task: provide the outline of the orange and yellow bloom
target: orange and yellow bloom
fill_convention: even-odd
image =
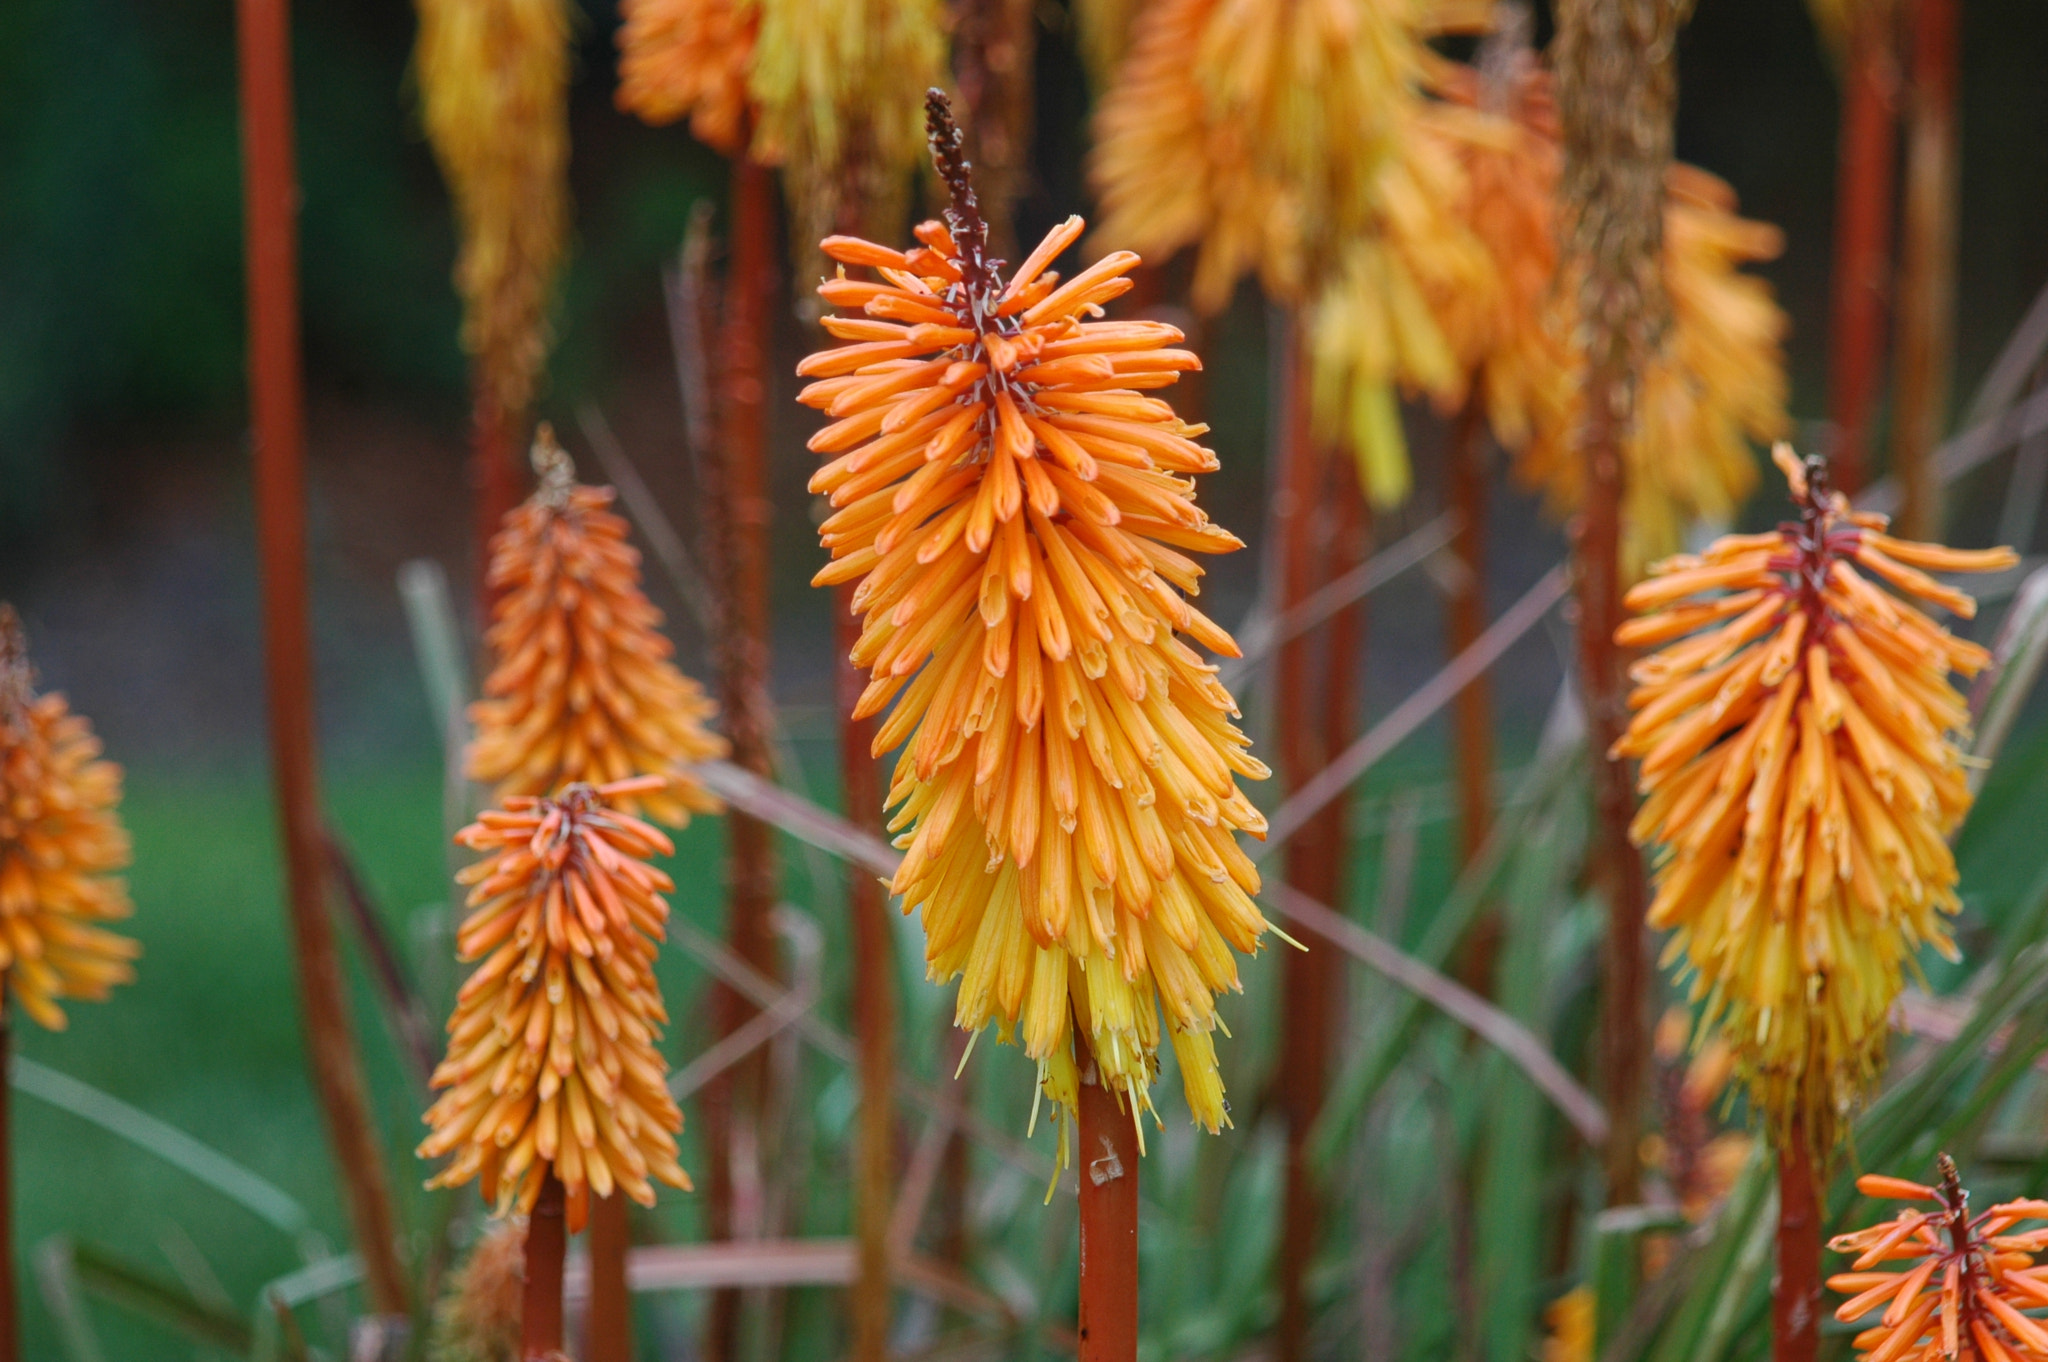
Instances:
[[[1934,1203],[1930,1209],[1902,1210],[1895,1219],[1831,1239],[1828,1247],[1836,1253],[1857,1255],[1849,1271],[1829,1278],[1828,1288],[1850,1297],[1835,1312],[1843,1323],[1867,1322],[1853,1342],[1861,1358],[1889,1362],[2048,1362],[2048,1324],[2023,1312],[2048,1306],[2048,1267],[2035,1266],[2035,1256],[2048,1246],[2048,1228],[2021,1229],[2028,1222],[2048,1221],[2048,1202],[2029,1199],[1998,1204],[1972,1215],[1954,1163],[1944,1153],[1939,1159],[1940,1184],[1931,1187],[1880,1174],[1858,1178],[1858,1189],[1871,1198]]]
[[[62,694],[35,695],[23,632],[12,608],[0,603],[0,973],[6,1005],[16,1006],[46,1028],[61,1031],[67,1023],[60,999],[104,1000],[115,985],[132,981],[139,945],[99,925],[128,917],[133,909],[120,873],[130,862],[130,842],[116,812],[121,798],[121,767],[101,758],[101,745],[88,720],[71,712]]]
[[[591,1195],[610,1197],[616,1187],[644,1205],[654,1204],[653,1182],[689,1190],[674,1140],[683,1118],[670,1093],[657,1041],[667,1016],[652,969],[657,943],[665,937],[671,879],[647,860],[674,850],[664,833],[620,809],[622,800],[658,792],[664,781],[650,776],[595,787],[577,784],[553,798],[512,797],[458,834],[459,844],[487,855],[459,877],[471,887],[457,941],[460,959],[481,962],[462,986],[449,1027],[448,1053],[431,1081],[443,1093],[424,1117],[433,1130],[417,1150],[421,1158],[456,1157],[427,1185],[446,1188],[480,1177],[484,1197],[502,1209],[531,1210],[549,1171],[562,1181],[571,1230],[581,1228]]]
[[[1212,1041],[1216,995],[1239,986],[1234,952],[1254,952],[1268,924],[1252,901],[1260,879],[1234,834],[1265,827],[1235,781],[1268,774],[1231,721],[1237,709],[1207,660],[1177,636],[1234,655],[1229,635],[1188,603],[1203,571],[1193,556],[1241,547],[1194,504],[1192,475],[1214,469],[1215,458],[1164,401],[1148,396],[1197,364],[1170,325],[1093,319],[1128,286],[1135,255],[1116,252],[1064,281],[1047,268],[1084,230],[1079,218],[1062,224],[1005,280],[992,264],[949,117],[935,104],[935,148],[955,201],[946,223],[924,223],[910,252],[841,236],[824,241],[829,257],[877,277],[838,276],[820,285],[837,345],[805,360],[803,400],[834,418],[810,443],[827,461],[810,484],[835,508],[820,534],[833,559],[816,584],[854,583],[865,626],[852,658],[873,677],[856,713],[891,711],[874,741],[877,754],[902,746],[889,799],[906,855],[892,887],[924,920],[931,977],[961,978],[955,1020],[971,1031],[993,1024],[1038,1062],[1043,1091],[1071,1114],[1080,1065],[1091,1057],[1134,1110],[1149,1107],[1163,1017],[1196,1122],[1213,1131],[1228,1122]]]
[[[1825,463],[1777,448],[1801,516],[1768,534],[1725,536],[1701,554],[1662,561],[1625,598],[1634,618],[1616,636],[1623,646],[1659,649],[1633,666],[1633,719],[1613,754],[1636,759],[1645,800],[1631,829],[1637,841],[1658,846],[1651,925],[1671,931],[1666,961],[1684,956],[1704,1025],[1722,1024],[1754,1100],[1781,1139],[1800,1121],[1817,1150],[1831,1150],[1838,1124],[1876,1073],[1904,962],[1922,944],[1953,953],[1947,921],[1957,910],[1955,861],[1946,839],[1971,803],[1958,742],[1970,719],[1949,673],[1975,674],[1989,660],[1984,649],[1943,629],[1917,601],[1969,618],[1975,603],[1929,573],[1997,570],[2017,561],[2009,550],[1961,551],[1889,537],[1883,517],[1855,512],[1825,485]]]
[[[544,425],[534,447],[539,484],[531,498],[510,513],[492,545],[488,581],[496,600],[486,641],[497,661],[471,714],[477,733],[469,754],[469,776],[494,787],[495,797],[550,794],[574,782],[598,784],[652,773],[672,776],[668,787],[628,797],[630,805],[671,826],[683,826],[692,812],[715,812],[718,802],[686,773],[690,764],[723,756],[725,741],[704,726],[717,708],[700,686],[673,666],[671,643],[657,631],[662,616],[641,591],[640,555],[627,541],[627,523],[610,508],[613,490],[576,484],[569,461]]]

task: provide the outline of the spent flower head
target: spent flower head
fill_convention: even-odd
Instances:
[[[901,746],[889,800],[906,854],[892,888],[923,915],[931,977],[958,978],[957,1024],[1018,1039],[1039,1067],[1042,1090],[1071,1114],[1080,1067],[1091,1057],[1134,1112],[1149,1105],[1164,1017],[1195,1120],[1212,1131],[1228,1121],[1212,1043],[1216,994],[1239,987],[1234,952],[1254,952],[1267,924],[1252,900],[1260,879],[1234,834],[1265,827],[1235,781],[1268,774],[1231,721],[1237,708],[1209,663],[1176,634],[1234,656],[1230,636],[1188,603],[1203,571],[1192,556],[1242,546],[1194,505],[1192,474],[1215,469],[1215,457],[1166,403],[1148,395],[1198,365],[1173,327],[1151,321],[1100,321],[1101,305],[1127,290],[1136,255],[1115,252],[1064,281],[1048,267],[1084,230],[1078,217],[1057,226],[1012,274],[992,259],[951,115],[937,91],[930,94],[934,153],[953,200],[945,221],[924,223],[910,252],[847,237],[826,239],[826,254],[879,277],[837,275],[818,290],[841,313],[822,323],[841,343],[803,361],[804,401],[836,419],[810,441],[828,461],[810,484],[835,508],[820,534],[834,561],[813,580],[820,585],[859,582],[853,601],[866,623],[851,660],[872,674],[857,715],[893,708],[873,743],[877,755]]]
[[[415,62],[427,135],[453,195],[461,242],[455,275],[464,306],[463,345],[478,364],[479,383],[499,412],[514,419],[529,409],[549,347],[547,310],[567,231],[568,100],[570,16],[564,0],[418,0],[419,26]]]

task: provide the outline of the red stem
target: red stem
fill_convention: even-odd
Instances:
[[[550,1167],[528,1222],[524,1251],[524,1278],[522,1302],[521,1356],[524,1362],[545,1362],[561,1353],[564,1345],[563,1273],[566,1252],[566,1230],[563,1186]]]
[[[1810,1148],[1803,1124],[1795,1122],[1784,1146],[1778,1153],[1779,1189],[1779,1220],[1777,1232],[1777,1274],[1773,1298],[1773,1362],[1814,1362],[1818,1352],[1821,1305],[1821,1214]]]
[[[288,18],[286,0],[239,0],[237,11],[243,146],[249,374],[254,432],[254,478],[272,760],[288,882],[288,905],[312,1072],[375,1310],[388,1314],[406,1313],[408,1290],[400,1260],[380,1147],[375,1136],[344,997],[341,968],[326,907],[326,850],[317,786],[308,601],[304,470],[304,414],[297,284],[296,187],[291,112]]]
[[[11,1120],[11,1085],[12,1047],[11,1020],[5,1012],[4,998],[0,998],[0,1362],[19,1362],[20,1352],[18,1310],[13,1245],[14,1234]]]
[[[502,526],[505,516],[520,502],[523,480],[517,449],[518,416],[503,412],[491,396],[479,373],[473,384],[470,477],[473,498],[478,618],[489,621],[494,598],[486,582],[492,539]]]
[[[723,618],[719,641],[724,726],[735,763],[760,776],[772,777],[768,667],[767,531],[772,504],[766,494],[765,400],[778,234],[773,171],[744,157],[733,165],[729,233],[730,260],[720,337],[719,442],[707,467],[706,499],[714,506],[713,565]],[[771,916],[778,885],[772,829],[769,825],[733,810],[727,818],[729,842],[728,944],[741,958],[770,979],[780,974]],[[760,1228],[740,1223],[732,1153],[736,1123],[758,1124],[766,1083],[765,1055],[758,1052],[708,1084],[704,1096],[708,1226],[715,1241]],[[724,1289],[713,1294],[708,1313],[706,1355],[710,1362],[731,1362],[738,1342],[738,1294]],[[720,985],[713,994],[718,1033],[729,1036],[756,1011],[736,990]]]
[[[861,1104],[858,1123],[854,1208],[858,1258],[851,1304],[854,1362],[879,1362],[886,1357],[892,1305],[888,1234],[891,1211],[895,1137],[893,1103],[896,1014],[895,981],[888,898],[882,883],[868,870],[850,865],[848,906],[853,960],[853,1015],[859,1058]],[[841,724],[840,755],[846,819],[865,831],[882,830],[882,794],[877,766],[871,752],[875,721],[849,719],[864,686],[864,677],[848,656],[859,636],[859,623],[851,607],[853,587],[847,584],[834,592],[836,689]]]
[[[588,1235],[590,1282],[586,1319],[585,1362],[633,1362],[633,1338],[631,1300],[627,1271],[630,1242],[629,1204],[624,1192],[615,1189],[613,1196],[591,1199]]]
[[[1450,546],[1461,571],[1447,611],[1449,654],[1455,657],[1470,648],[1486,629],[1485,595],[1487,498],[1483,405],[1476,390],[1467,400],[1451,432],[1448,465],[1448,501],[1460,524]],[[1491,786],[1493,763],[1490,688],[1484,673],[1465,687],[1454,702],[1453,713],[1459,793],[1461,860],[1468,865],[1486,840],[1492,819]]]
[[[1956,0],[1917,0],[1913,14],[1902,239],[1899,275],[1896,407],[1892,433],[1893,465],[1901,483],[1900,534],[1930,541],[1940,537],[1940,486],[1930,457],[1943,432],[1949,402],[1955,307],[1958,141],[1956,115],[1959,13]]]
[[[1139,1158],[1133,1114],[1111,1091],[1093,1081],[1095,1067],[1090,1059],[1078,1094],[1079,1266],[1078,1362],[1136,1362],[1138,1334],[1138,1184]]]
[[[1281,1308],[1276,1356],[1283,1362],[1304,1357],[1309,1323],[1304,1279],[1319,1241],[1324,1195],[1308,1159],[1307,1140],[1324,1102],[1332,1059],[1331,1039],[1342,981],[1341,957],[1312,939],[1308,952],[1288,951],[1283,958],[1284,1037],[1277,1096],[1287,1124],[1287,1159],[1279,1269]],[[1272,526],[1284,545],[1282,610],[1292,608],[1331,578],[1363,560],[1367,534],[1365,506],[1348,463],[1315,446],[1308,429],[1307,368],[1296,326],[1291,326],[1280,492]],[[1276,671],[1276,694],[1281,697],[1278,741],[1283,778],[1296,790],[1350,742],[1352,695],[1364,616],[1362,605],[1352,604],[1335,616],[1326,629],[1299,636],[1281,648]],[[1289,884],[1320,903],[1340,898],[1348,798],[1332,798],[1288,844],[1285,876]],[[1317,641],[1323,643],[1322,677],[1313,675]]]
[[[1888,18],[1871,17],[1853,27],[1844,64],[1829,345],[1829,414],[1837,435],[1831,455],[1840,488],[1853,495],[1869,480],[1868,433],[1882,378],[1889,282],[1897,136],[1897,62]]]

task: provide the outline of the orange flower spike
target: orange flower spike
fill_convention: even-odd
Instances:
[[[459,844],[487,855],[460,877],[472,886],[458,940],[461,959],[482,961],[462,987],[450,1022],[448,1054],[431,1079],[440,1096],[424,1117],[432,1131],[416,1152],[425,1159],[456,1156],[427,1186],[448,1188],[481,1177],[484,1196],[501,1210],[531,1211],[550,1165],[566,1188],[571,1230],[581,1227],[590,1195],[610,1196],[615,1186],[644,1205],[653,1205],[655,1181],[687,1191],[691,1183],[676,1160],[682,1115],[668,1091],[658,1040],[667,1016],[653,972],[655,944],[668,917],[667,878],[643,865],[646,854],[672,850],[665,836],[621,811],[622,802],[658,793],[667,783],[662,777],[643,777],[602,785],[572,784],[556,798],[512,797],[458,834]]]
[[[61,1031],[68,1024],[59,999],[103,1001],[115,985],[132,982],[139,945],[98,925],[128,917],[133,908],[119,873],[130,861],[130,838],[118,818],[122,768],[100,758],[101,746],[88,720],[71,712],[62,694],[36,695],[23,631],[12,607],[0,602],[0,974],[5,1000],[48,1029]]]
[[[1083,230],[1079,218],[1060,225],[1007,281],[992,259],[949,109],[936,91],[927,100],[934,154],[953,199],[944,224],[925,223],[909,255],[849,237],[827,237],[822,249],[842,265],[877,269],[882,283],[827,280],[820,294],[859,315],[827,319],[827,331],[847,343],[804,360],[805,402],[839,419],[812,443],[832,458],[813,484],[840,507],[820,536],[835,558],[818,583],[853,582],[866,625],[852,657],[874,675],[861,712],[896,704],[876,737],[877,754],[901,745],[889,802],[905,858],[892,887],[925,924],[929,973],[958,978],[957,1024],[1020,1040],[1060,1112],[1073,1113],[1079,1066],[1092,1058],[1136,1111],[1150,1108],[1164,1018],[1195,1121],[1213,1131],[1229,1123],[1212,1042],[1216,994],[1239,987],[1232,949],[1255,950],[1267,924],[1250,898],[1259,881],[1232,839],[1265,826],[1235,782],[1268,774],[1231,722],[1237,710],[1208,663],[1174,634],[1235,654],[1229,637],[1187,604],[1201,571],[1187,555],[1240,547],[1198,509],[1187,473],[1215,467],[1214,456],[1166,404],[1131,390],[1196,366],[1170,326],[1103,320],[1101,305],[1125,290],[1136,257],[1118,252],[1062,282],[1048,267]]]
[[[1829,1278],[1828,1288],[1851,1297],[1837,1308],[1836,1318],[1845,1323],[1877,1319],[1854,1339],[1861,1357],[1879,1362],[2048,1362],[2048,1328],[2021,1312],[2048,1303],[2048,1294],[2033,1275],[2033,1249],[2015,1250],[1993,1237],[1996,1228],[2048,1215],[2048,1206],[2038,1202],[2007,1203],[1972,1216],[1954,1162],[1944,1153],[1938,1157],[1939,1186],[1929,1187],[1882,1175],[1866,1175],[1857,1184],[1867,1195],[1935,1201],[1937,1209],[1929,1214],[1903,1213],[1899,1220],[1831,1239],[1828,1248],[1839,1253],[1859,1253],[1858,1270]],[[1859,1270],[1881,1259],[1901,1259],[1909,1265],[1896,1272]]]
[[[1827,488],[1824,461],[1798,462],[1782,444],[1774,455],[1802,512],[1769,536],[1727,536],[1703,553],[1662,560],[1625,598],[1638,617],[1618,630],[1619,643],[1662,647],[1633,665],[1632,722],[1613,754],[1638,758],[1644,803],[1632,828],[1639,841],[1660,843],[1652,924],[1674,932],[1668,956],[1683,952],[1707,1024],[1721,1023],[1754,1100],[1781,1137],[1800,1117],[1818,1149],[1831,1150],[1838,1125],[1876,1071],[1905,961],[1923,942],[1953,952],[1945,919],[1957,911],[1955,864],[1946,840],[1971,803],[1957,740],[1969,714],[1948,673],[1982,667],[1982,649],[1954,637],[1920,610],[1917,599],[1969,614],[1968,598],[1923,570],[1995,570],[2017,561],[2007,549],[1966,553],[1893,540]],[[1930,1190],[1880,1178],[1872,1195],[1928,1197]]]
[[[618,35],[620,80],[615,99],[618,108],[658,127],[689,117],[693,137],[722,154],[732,156],[743,150],[748,124],[748,81],[759,19],[757,8],[740,0],[622,0]]]
[[[643,774],[670,775],[666,787],[620,795],[628,804],[671,826],[683,826],[693,812],[716,812],[719,803],[686,773],[688,765],[724,756],[725,741],[704,727],[717,706],[669,660],[673,647],[656,631],[662,617],[642,593],[638,553],[627,541],[627,522],[609,509],[613,490],[576,484],[570,461],[543,424],[532,453],[539,484],[530,500],[511,512],[493,542],[488,581],[497,598],[487,637],[497,664],[484,683],[484,698],[470,707],[477,734],[468,756],[470,777],[493,786],[495,799],[552,793],[573,782],[599,784]]]

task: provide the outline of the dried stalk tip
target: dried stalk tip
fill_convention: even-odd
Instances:
[[[535,498],[558,511],[566,509],[571,491],[575,484],[575,468],[572,460],[557,439],[550,423],[541,421],[537,427],[530,455],[531,466],[538,482]]]
[[[0,720],[4,720],[26,707],[32,698],[34,675],[28,656],[26,636],[14,607],[10,603],[0,602]]]
[[[972,179],[972,165],[965,156],[964,137],[944,91],[934,86],[926,92],[927,135],[936,171],[948,188],[949,204],[944,216],[956,248],[961,275],[977,320],[991,316],[1000,291],[998,273],[1003,262],[989,259],[987,249],[989,226],[979,207]]]

